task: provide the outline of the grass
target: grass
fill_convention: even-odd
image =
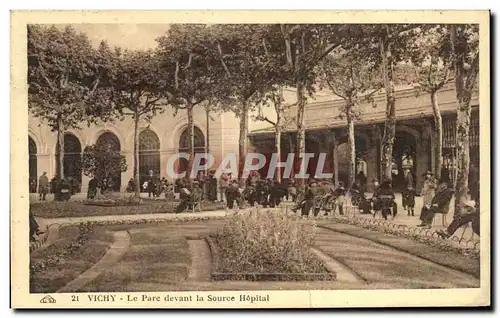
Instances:
[[[105,206],[87,205],[77,201],[61,202],[54,201],[46,202],[36,202],[30,203],[30,211],[36,216],[46,218],[73,217],[97,216],[114,215],[144,214],[165,213],[173,213],[178,202],[171,202],[159,200],[158,201],[150,200],[144,200],[141,204],[137,205],[115,206]],[[220,203],[202,203],[202,210],[207,211],[211,211],[221,209]]]
[[[93,229],[82,239],[80,227],[75,226],[69,226],[60,228],[58,240],[51,245],[44,249],[36,250],[30,253],[30,267],[32,268],[30,278],[30,293],[43,293],[54,292],[63,287],[74,279],[101,259],[107,251],[113,239],[112,235],[103,229]]]
[[[189,268],[191,261],[188,244],[186,238],[173,227],[159,231],[157,226],[141,227],[134,227],[133,231],[130,231],[131,239],[131,246],[120,261],[110,268],[106,270],[98,277],[80,290],[82,292],[116,292],[135,291],[133,287],[128,287],[140,284],[151,284],[174,285],[181,283],[187,279]]]

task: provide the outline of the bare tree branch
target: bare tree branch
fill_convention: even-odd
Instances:
[[[225,71],[230,78],[231,76],[231,74],[223,58],[222,48],[221,47],[220,43],[217,43],[217,46],[220,60]]]

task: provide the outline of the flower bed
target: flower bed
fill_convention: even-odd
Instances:
[[[109,245],[113,240],[112,236],[105,231],[94,231],[94,227],[89,224],[80,224],[76,226],[65,226],[60,229],[60,238],[50,246],[45,249],[33,251],[30,255],[30,292],[35,293],[39,293],[54,292],[74,279],[101,259],[109,248]]]
[[[268,280],[272,281],[285,280],[335,280],[336,274],[329,272],[323,264],[310,249],[313,243],[315,232],[315,228],[311,231],[309,227],[297,223],[287,218],[285,213],[280,211],[260,210],[236,215],[228,220],[218,232],[207,240],[212,253],[213,267],[212,280]]]
[[[145,200],[141,204],[127,205],[108,205],[105,203],[97,205],[87,204],[83,202],[74,201],[64,202],[50,201],[52,202],[35,202],[30,204],[30,209],[33,214],[38,217],[48,218],[67,217],[81,217],[88,216],[111,215],[153,214],[158,213],[174,213],[177,202],[164,201],[162,200],[154,201]],[[202,211],[211,211],[220,209],[220,205],[216,203],[202,203]]]

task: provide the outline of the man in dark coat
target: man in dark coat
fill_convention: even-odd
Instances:
[[[394,202],[395,197],[394,192],[392,188],[390,180],[384,180],[380,186],[375,190],[373,197],[373,207],[375,211],[382,211],[382,216],[387,220],[387,210],[392,207],[392,216],[395,217],[397,213],[397,205],[395,201]],[[375,217],[376,212],[373,216]]]
[[[93,178],[89,180],[88,187],[87,195],[87,199],[94,199],[96,195],[97,191],[98,183],[97,179],[94,176]]]
[[[241,209],[242,205],[242,196],[240,190],[238,186],[238,181],[236,180],[232,180],[226,190],[226,194],[227,206],[229,209],[233,209],[234,205],[235,200],[237,202],[236,203]]]
[[[46,198],[46,194],[48,193],[49,189],[49,181],[47,175],[48,174],[44,171],[42,175],[40,176],[38,184],[39,188],[39,199],[41,200],[45,200]]]
[[[450,204],[451,199],[455,191],[449,186],[449,183],[446,177],[442,176],[440,180],[434,197],[431,202],[430,206],[423,206],[421,213],[420,218],[423,222],[418,227],[431,228],[431,224],[434,217],[435,213],[447,214],[449,210]]]
[[[301,205],[302,209],[301,210],[301,215],[304,216],[308,216],[310,211],[314,206],[314,200],[316,197],[318,193],[318,185],[316,181],[312,180],[309,185],[306,189],[305,191],[304,200]]]
[[[217,201],[217,180],[214,176],[215,171],[210,171],[208,175],[208,178],[206,182],[208,185],[208,199],[210,202],[214,202]]]
[[[274,180],[271,184],[270,188],[269,203],[270,207],[273,208],[279,206],[280,203],[283,197],[285,196],[286,192],[286,188],[284,188],[280,182],[276,180]]]

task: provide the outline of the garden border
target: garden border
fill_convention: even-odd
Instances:
[[[240,273],[217,272],[219,255],[216,244],[210,236],[205,236],[205,240],[209,247],[211,255],[212,267],[211,279],[214,281],[233,280],[244,281],[333,281],[337,280],[337,274],[329,270],[323,263],[324,262],[320,260],[326,272],[324,273],[260,273],[256,272]]]

